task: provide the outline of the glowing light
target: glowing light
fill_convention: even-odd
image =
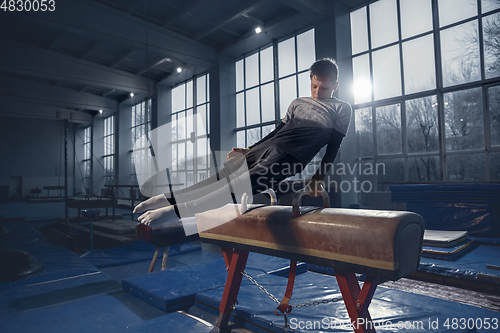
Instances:
[[[182,72],[182,68],[178,67],[177,70],[178,73],[181,73]]]
[[[370,101],[371,99],[372,86],[370,80],[368,79],[359,79],[354,82],[353,89],[356,101]]]
[[[260,27],[257,27],[255,30],[255,32],[258,34],[262,32],[260,31],[262,31]]]
[[[99,112],[101,115],[103,111],[102,110],[101,108],[99,111]]]
[[[130,94],[131,97],[134,97],[134,93],[132,91]]]

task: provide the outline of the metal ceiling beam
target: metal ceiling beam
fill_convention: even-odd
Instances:
[[[242,16],[255,22],[261,26],[261,27],[265,25],[264,21],[261,20],[251,15],[247,14],[243,14]]]
[[[47,51],[49,51],[53,50],[58,41],[61,39],[61,35],[62,34],[58,33],[56,35],[50,43],[46,48]]]
[[[112,99],[98,96],[93,94],[82,92],[78,92],[69,88],[56,87],[46,84],[34,82],[30,82],[20,79],[14,79],[12,77],[0,80],[1,91],[0,95],[5,99],[23,101],[28,101],[42,105],[46,105],[76,109],[100,110],[98,109],[116,110],[118,106],[118,102]]]
[[[111,68],[113,68],[117,66],[120,62],[124,60],[128,57],[132,55],[135,51],[136,50],[126,50],[121,54],[114,60],[113,61],[109,66]]]
[[[87,48],[87,49],[80,57],[80,59],[84,60],[98,47],[99,43],[100,42],[91,42]]]
[[[184,5],[179,8],[177,13],[173,16],[167,19],[163,24],[163,28],[167,28],[177,21],[178,18],[186,14],[191,10],[197,5],[203,1],[204,0],[189,0],[184,3]]]
[[[0,102],[2,105],[2,110],[0,110],[0,116],[14,117],[29,118],[58,120],[67,119],[75,123],[88,124],[92,122],[92,116],[86,113],[79,112],[74,110],[44,105],[35,104],[29,101],[20,101],[5,99],[0,96]]]
[[[194,38],[195,40],[199,40],[225,25],[235,19],[249,12],[255,8],[263,2],[262,0],[252,0],[250,1],[244,2],[230,11],[223,15],[218,19],[209,27],[204,29],[197,34]]]
[[[159,52],[168,57],[207,67],[216,61],[216,49],[176,32],[151,24],[141,19],[95,1],[84,0],[60,1],[56,11],[50,13],[34,12],[24,13],[20,16],[18,22],[24,19],[36,22],[61,31],[80,34],[94,40],[104,43],[108,42],[121,43],[125,46],[134,48],[142,51],[146,46],[146,31],[148,36],[147,45],[151,51]]]
[[[76,59],[68,56],[52,53],[48,53],[35,48],[22,45],[7,44],[3,46],[2,52],[0,52],[0,71],[16,74],[37,77],[59,81],[70,81],[74,83],[86,86],[94,86],[109,89],[115,89],[127,92],[133,91],[143,93],[147,95],[149,91],[148,87],[154,86],[155,82],[149,79],[100,65]]]
[[[106,97],[111,94],[116,90],[114,89],[111,90],[101,95],[101,97]]]
[[[137,9],[137,7],[144,1],[142,0],[134,0],[136,1],[132,2],[126,10],[126,13],[129,14],[130,14]]]
[[[326,18],[327,9],[326,0],[274,0],[281,3],[286,6],[287,6],[304,14],[315,17],[318,21]]]
[[[163,58],[148,65],[142,69],[137,72],[137,75],[142,75],[148,71],[149,70],[156,67],[165,62],[171,62],[171,59],[167,57],[165,58]]]
[[[301,14],[294,10],[290,9],[290,10],[286,11],[267,22],[261,27],[264,32],[271,29],[275,26],[291,18],[301,15]],[[236,46],[250,38],[261,38],[263,33],[257,34],[252,30],[243,35],[242,37],[228,43],[222,47],[221,51],[226,51],[232,47]]]

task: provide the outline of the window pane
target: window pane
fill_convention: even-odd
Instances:
[[[392,105],[376,108],[377,143],[378,147],[377,150],[379,154],[385,154],[402,153],[402,147],[401,122],[400,104]]]
[[[274,62],[273,57],[273,47],[271,46],[261,51],[260,55],[261,83],[264,83],[270,81],[274,79],[274,70],[273,66]]]
[[[179,170],[185,170],[186,166],[186,147],[185,142],[182,142],[178,144],[178,158],[177,162],[178,162],[177,166]]]
[[[176,171],[177,169],[177,160],[178,162],[177,155],[177,144],[173,143],[171,147],[172,147],[172,157],[171,155],[172,163],[172,171]]]
[[[481,2],[482,12],[484,13],[500,8],[500,2],[497,0],[482,0]]]
[[[186,127],[186,134],[188,139],[192,138],[191,137],[191,134],[194,130],[194,122],[193,113],[193,109],[189,109],[188,111],[187,109]]]
[[[236,96],[236,103],[237,101],[236,108],[237,109],[236,120],[237,124],[236,125],[237,127],[241,127],[245,126],[245,112],[244,93],[238,93]]]
[[[488,89],[488,97],[489,111],[491,134],[491,146],[500,146],[500,86],[496,86]]]
[[[181,140],[186,138],[186,123],[185,112],[180,112],[178,115],[177,127],[178,139]]]
[[[499,181],[500,179],[500,153],[491,153],[489,154],[490,164],[490,180],[494,180]]]
[[[255,53],[245,59],[246,88],[248,89],[249,88],[255,86],[259,84],[259,74],[258,57],[258,53]]]
[[[259,88],[257,87],[246,92],[246,108],[247,126],[256,124],[260,123],[260,109]]]
[[[262,136],[263,138],[275,129],[276,126],[272,125],[270,125],[262,127]]]
[[[419,182],[430,181],[440,181],[440,168],[439,157],[435,157],[417,157],[408,159],[409,181],[415,181]]]
[[[499,40],[500,32],[500,13],[497,13],[483,18],[483,30],[484,46],[485,68],[485,72],[486,78],[496,77],[500,76],[500,38]],[[498,3],[500,4],[500,0]]]
[[[439,21],[441,27],[472,17],[477,15],[477,2],[468,0],[438,0],[439,14]]]
[[[484,135],[482,99],[481,88],[473,88],[475,89],[466,90],[444,94],[445,114],[446,149],[449,151],[457,151],[484,148]]]
[[[247,132],[247,142],[248,146],[252,145],[257,142],[261,139],[260,134],[260,128],[255,128],[251,129],[248,129]]]
[[[194,145],[191,141],[187,141],[186,144],[186,169],[189,170],[193,170],[194,164]]]
[[[362,8],[350,13],[351,27],[352,54],[354,54],[368,50],[368,39],[367,18],[366,7],[362,7]]]
[[[413,0],[400,0],[401,14],[401,19],[402,39],[414,36],[418,34],[426,32],[432,30],[433,27],[432,22],[432,15],[431,0],[421,0],[417,1]]]
[[[398,27],[397,23],[396,0],[380,0],[370,5],[371,48],[375,48],[394,42],[398,40]]]
[[[363,109],[359,109],[355,111],[355,123],[356,135],[358,151],[359,156],[365,157],[366,156],[373,156],[373,141],[372,118],[372,108],[365,108]]]
[[[196,134],[197,136],[206,135],[207,133],[206,111],[206,104],[202,105],[197,107],[197,117],[196,115],[197,125]]]
[[[186,108],[190,108],[193,107],[193,81],[191,80],[189,81],[188,81],[186,85],[187,91],[187,101]]]
[[[434,48],[433,36],[428,34],[427,36],[403,43],[403,58],[404,70],[405,94],[413,93],[432,89],[436,88],[435,73]]]
[[[405,180],[404,171],[404,159],[400,158],[395,159],[385,159],[379,160],[376,164],[376,169],[378,172],[378,180],[379,184],[378,189],[380,191],[387,191],[390,184],[382,184],[385,182],[401,182]]]
[[[371,101],[372,88],[370,76],[369,59],[369,55],[364,55],[357,57],[353,58],[353,80],[354,100],[356,104],[367,102]]]
[[[247,146],[245,142],[245,130],[242,130],[237,132],[237,147],[243,148]]]
[[[280,103],[280,118],[283,118],[285,115],[289,105],[297,96],[296,81],[296,77],[294,76],[288,77],[290,78],[283,79],[279,81],[280,87],[279,85]]]
[[[261,96],[262,102],[261,100],[262,108],[262,122],[272,121],[275,120],[275,111],[274,88],[274,84],[272,81],[271,83],[261,86]]]
[[[177,114],[173,114],[171,118],[172,134],[172,140],[174,141],[178,140],[178,131],[177,118]],[[136,136],[137,138],[137,133]]]
[[[307,97],[311,96],[311,88],[310,90],[311,84],[310,79],[310,75],[309,70],[308,72],[304,72],[298,75],[298,96],[301,97]]]
[[[296,69],[295,66],[295,39],[292,37],[278,44],[278,48],[279,70],[279,77],[281,77],[294,73]]]
[[[198,169],[206,169],[207,167],[207,142],[206,138],[201,138],[197,140],[197,161],[198,161],[197,165]]]
[[[399,48],[397,45],[380,50],[373,53],[373,84],[375,100],[377,100],[401,95],[401,79],[399,55]]]
[[[315,46],[314,33],[314,29],[305,32],[297,36],[297,42],[298,64],[298,71],[306,70],[310,68],[310,66],[314,63],[315,59]]]
[[[236,91],[239,91],[244,89],[244,83],[243,64],[243,59],[236,62]]]
[[[186,85],[182,84],[181,85],[172,89],[172,106],[173,112],[179,111],[185,108],[185,86]],[[136,120],[136,124],[140,124],[141,123],[137,118]]]
[[[422,98],[406,101],[406,113],[407,117],[406,121],[407,125],[408,153],[438,152],[439,148],[438,123],[437,104],[437,100],[436,96]]]
[[[206,77],[204,76],[197,78],[197,105],[201,104],[206,102]]]
[[[443,82],[444,86],[448,86],[480,80],[479,51],[478,40],[476,36],[478,35],[477,21],[473,21],[452,28],[441,31],[441,45],[443,76]]]
[[[210,75],[208,74],[206,74],[206,87],[207,85],[206,92],[207,92],[206,101],[209,102],[210,100]]]
[[[485,181],[485,154],[465,154],[463,155],[451,155],[447,156],[447,172],[449,181]]]

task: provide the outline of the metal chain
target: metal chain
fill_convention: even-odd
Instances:
[[[254,284],[263,292],[268,295],[268,297],[272,299],[275,302],[279,304],[280,304],[280,301],[273,295],[269,292],[268,292],[266,288],[261,285],[252,277],[245,271],[242,271],[242,275],[246,277]]]
[[[331,302],[335,302],[343,300],[342,296],[337,298],[334,298],[326,300],[310,302],[296,305],[292,305],[292,308],[296,308],[305,307],[322,304],[327,304]]]
[[[242,271],[242,275],[246,277],[254,284],[263,292],[276,303],[280,304],[280,301],[264,287],[261,285],[252,277],[245,271]],[[290,306],[293,308],[307,307],[310,306],[322,304],[327,304],[331,302],[337,302],[343,300],[343,298],[341,297],[336,297],[338,298],[334,298],[320,301],[307,302],[302,304],[292,305]]]

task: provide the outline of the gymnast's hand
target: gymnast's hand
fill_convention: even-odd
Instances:
[[[237,156],[239,155],[237,154],[244,154],[247,150],[248,152],[249,148],[232,148],[232,149],[228,154],[226,158],[228,160],[229,160]]]
[[[134,208],[133,213],[134,214],[139,214],[144,212],[148,210],[154,210],[160,208],[166,207],[170,205],[164,194],[159,194],[161,195],[154,196],[150,198],[145,201],[140,203]]]
[[[150,210],[139,216],[138,221],[143,224],[152,226],[157,225],[163,224],[171,222],[178,222],[179,218],[175,211],[175,206],[169,206],[154,210]]]

